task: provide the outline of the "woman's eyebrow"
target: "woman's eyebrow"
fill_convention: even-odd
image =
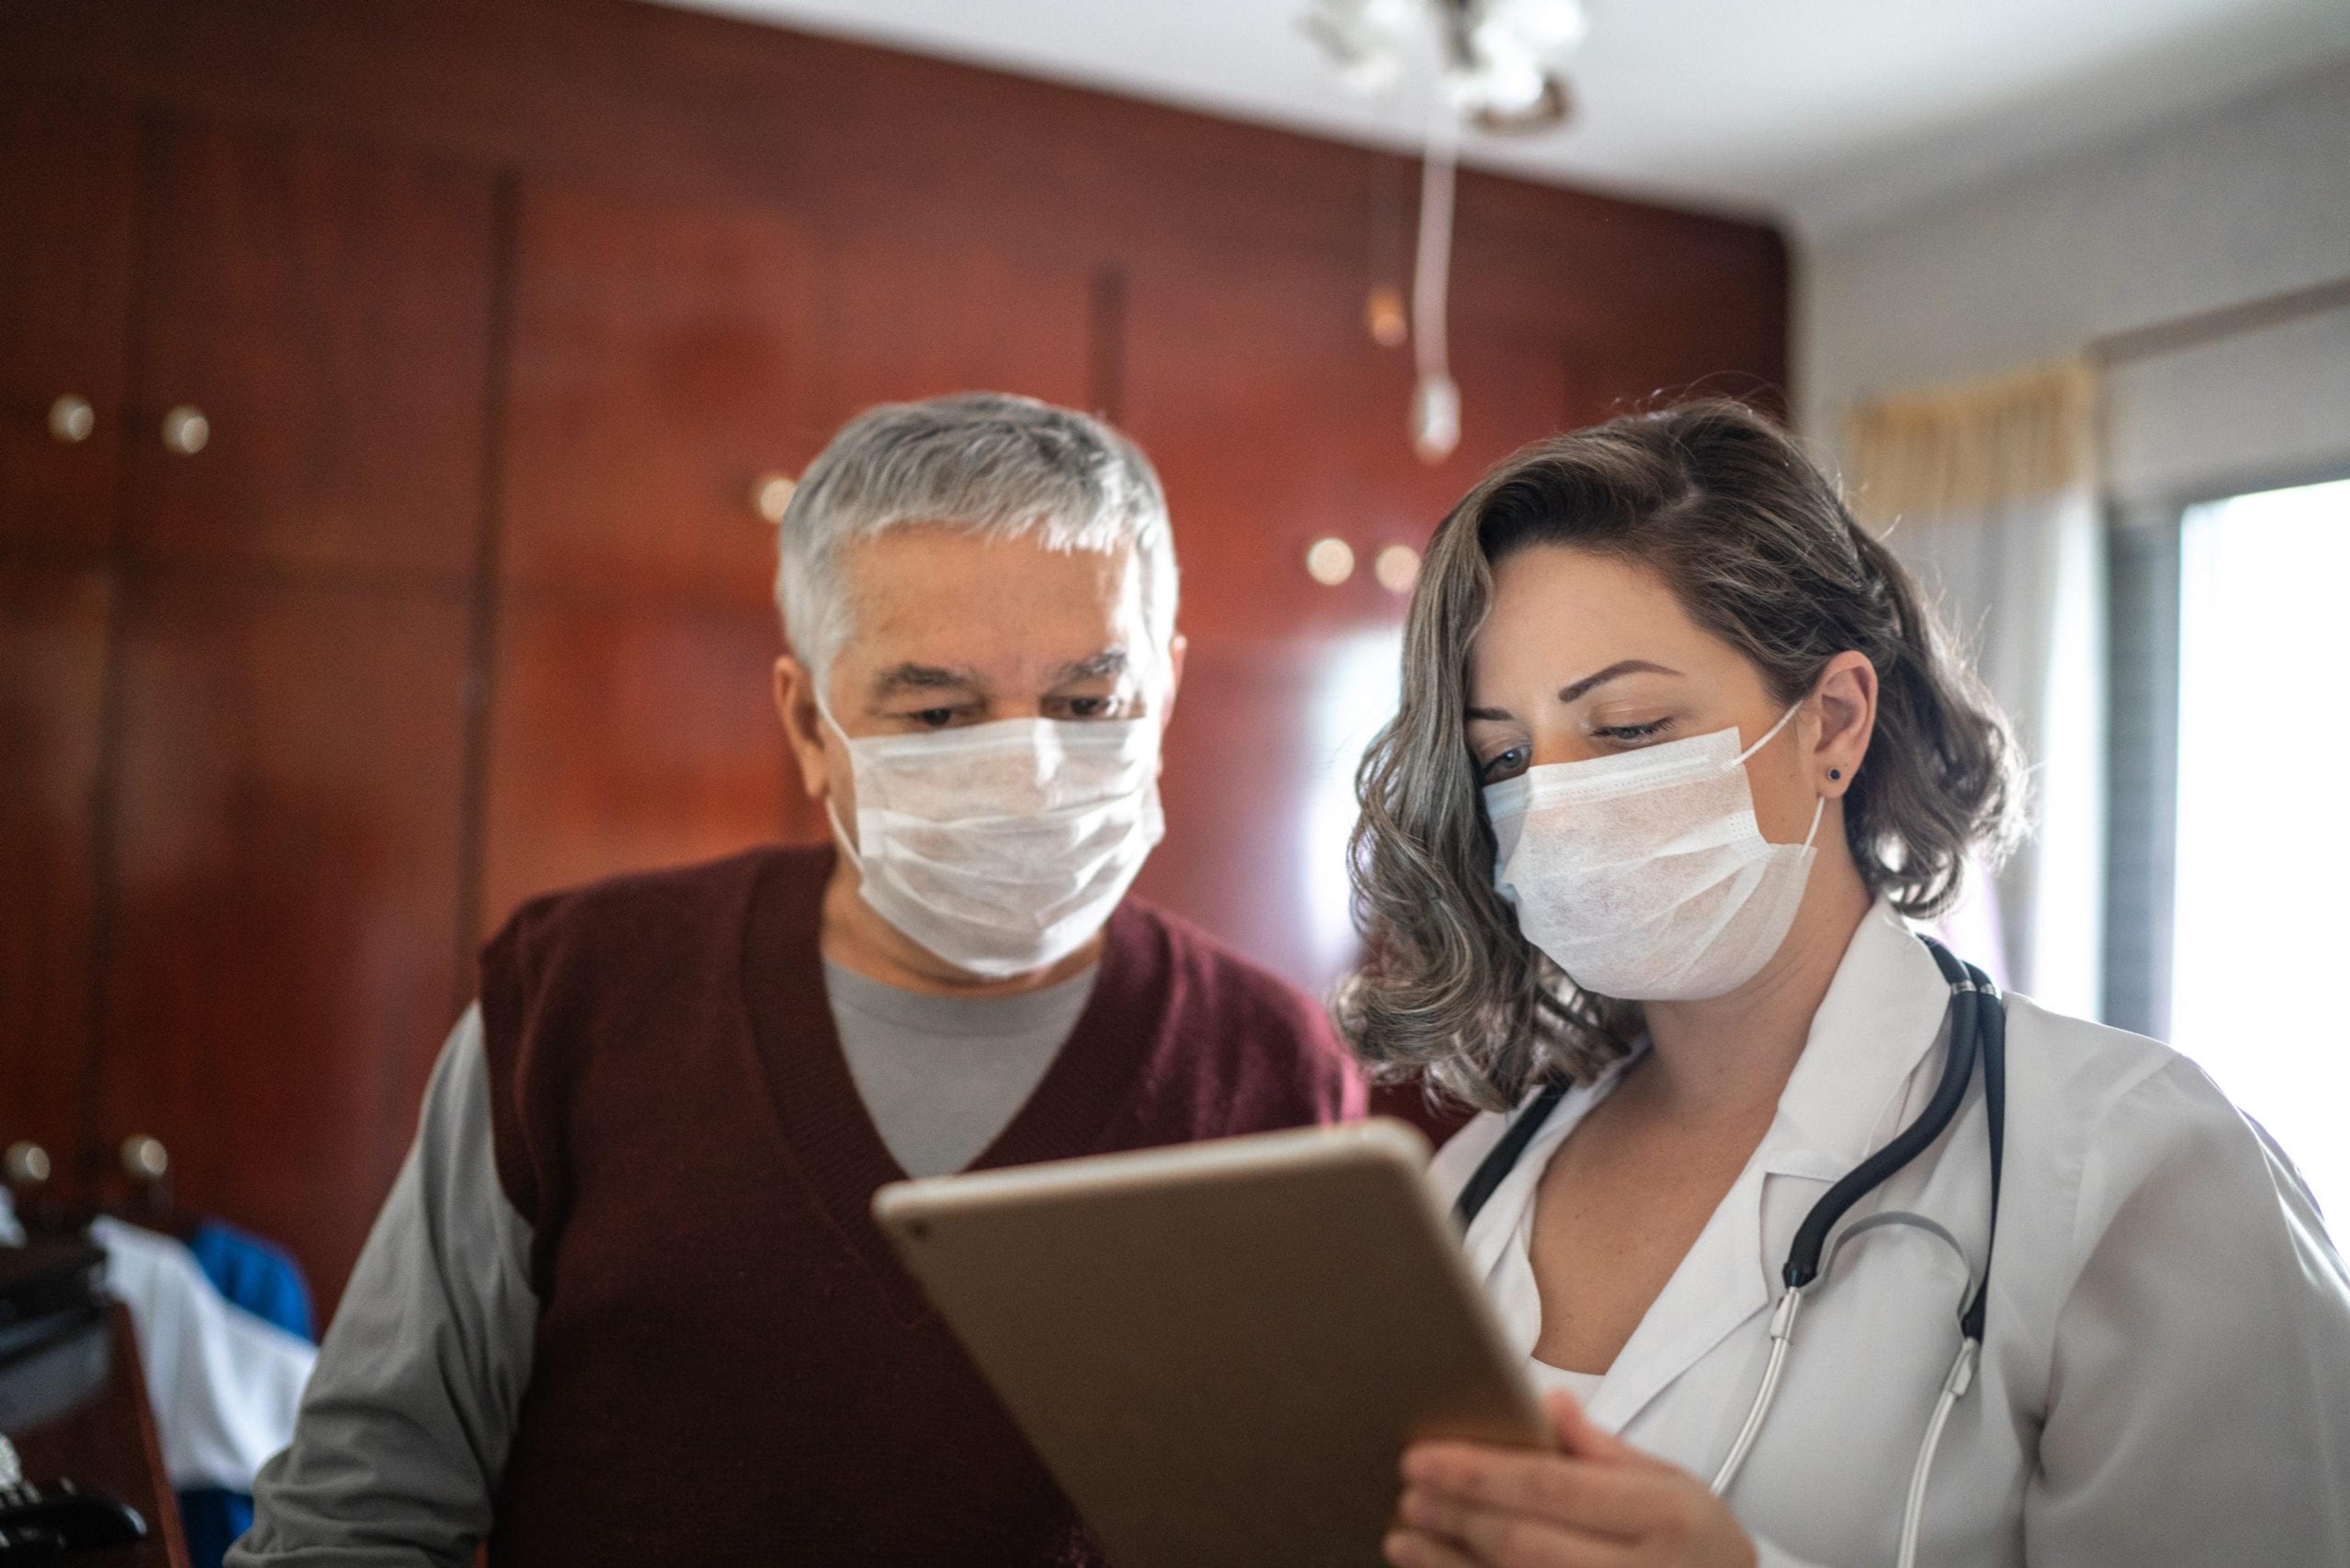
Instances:
[[[1642,659],[1627,659],[1620,661],[1563,688],[1558,694],[1558,701],[1570,705],[1600,685],[1627,674],[1646,672],[1677,676],[1683,672]]]

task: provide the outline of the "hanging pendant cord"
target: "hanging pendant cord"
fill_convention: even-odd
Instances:
[[[1449,379],[1447,308],[1459,131],[1450,114],[1440,109],[1431,118],[1424,159],[1413,286],[1413,321],[1416,368],[1420,379]]]

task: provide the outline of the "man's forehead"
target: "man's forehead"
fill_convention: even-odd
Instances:
[[[1139,553],[1132,539],[1119,539],[1100,545],[1077,545],[1056,541],[1051,529],[1042,524],[1016,530],[983,524],[905,520],[843,543],[838,558],[843,568],[853,573],[865,566],[896,574],[928,561],[953,562],[958,568],[976,560],[997,571],[1017,571],[1024,562],[1095,571],[1123,568]]]
[[[840,654],[870,670],[913,665],[951,670],[1055,668],[1133,651],[1147,639],[1139,574],[1132,549],[1061,551],[1036,538],[990,539],[965,531],[909,524],[857,544],[843,560],[848,613]]]

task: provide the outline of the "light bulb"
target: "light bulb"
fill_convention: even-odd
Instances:
[[[1487,23],[1471,35],[1470,67],[1455,73],[1452,83],[1456,108],[1464,114],[1489,112],[1504,116],[1518,115],[1533,108],[1542,98],[1546,81],[1543,65],[1534,52],[1514,34]]]

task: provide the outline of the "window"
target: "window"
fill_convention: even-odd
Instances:
[[[2176,866],[2170,1017],[2173,1040],[2274,1137],[2302,1170],[2339,1234],[2350,1221],[2350,1001],[2343,980],[2350,956],[2350,707],[2341,690],[2350,665],[2350,480],[2239,496],[2190,509],[2181,524]]]

